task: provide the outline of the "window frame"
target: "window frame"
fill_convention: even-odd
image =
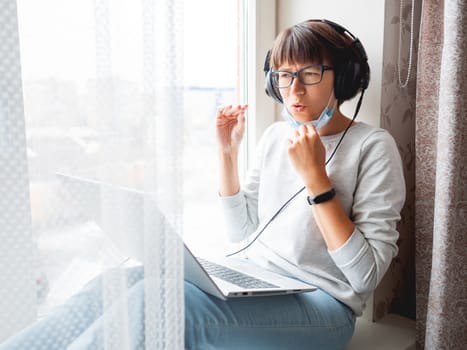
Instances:
[[[240,99],[249,105],[247,113],[246,135],[243,147],[243,157],[245,165],[242,170],[243,176],[249,167],[253,166],[256,145],[266,128],[276,120],[276,110],[274,101],[265,93],[265,80],[263,69],[265,57],[276,34],[276,0],[239,0],[240,38],[239,67],[240,79],[239,83]]]

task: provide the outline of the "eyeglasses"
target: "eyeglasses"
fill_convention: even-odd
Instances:
[[[317,84],[321,82],[324,71],[331,70],[334,68],[329,66],[323,65],[312,65],[303,68],[295,72],[276,70],[271,70],[272,80],[276,88],[286,88],[292,85],[294,78],[297,77],[300,83],[304,85],[312,85]]]

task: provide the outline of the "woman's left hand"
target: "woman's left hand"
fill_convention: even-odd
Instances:
[[[308,190],[314,193],[321,193],[321,191],[329,190],[330,183],[326,173],[325,162],[326,151],[317,131],[312,125],[302,125],[295,133],[293,138],[289,140],[288,153],[292,163],[297,172],[300,174]]]

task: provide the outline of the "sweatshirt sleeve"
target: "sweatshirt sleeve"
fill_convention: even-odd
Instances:
[[[221,206],[224,214],[227,235],[231,242],[239,242],[248,236],[257,226],[257,209],[256,209],[254,198],[248,199],[248,195],[241,189],[236,195],[220,197]]]
[[[383,130],[372,134],[365,140],[361,149],[357,180],[352,209],[351,218],[355,226],[354,231],[346,242],[339,248],[329,253],[336,264],[344,274],[356,293],[368,293],[374,290],[386,272],[393,258],[398,252],[397,242],[399,235],[396,229],[396,225],[400,219],[400,212],[405,200],[405,184],[401,159],[396,145],[391,135]]]
[[[255,231],[259,224],[258,211],[258,199],[262,164],[263,160],[263,153],[266,141],[270,132],[271,126],[264,133],[257,146],[255,165],[248,170],[244,183],[236,195],[220,197],[221,205],[225,220],[227,235],[231,242],[239,242]]]

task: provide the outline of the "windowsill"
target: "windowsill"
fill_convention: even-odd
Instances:
[[[357,319],[355,332],[347,350],[352,350],[356,349],[361,350],[369,349],[386,350],[415,350],[415,321],[403,317],[395,314],[391,314],[376,322],[371,322],[362,317]]]

